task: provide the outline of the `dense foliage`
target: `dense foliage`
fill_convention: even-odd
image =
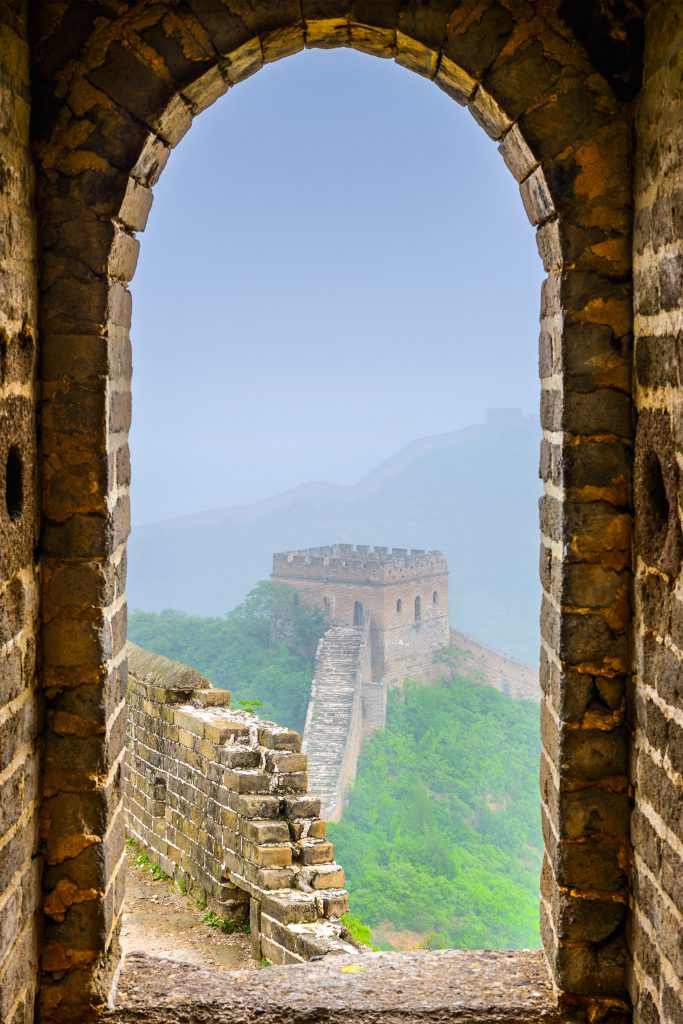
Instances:
[[[456,678],[434,689],[408,682],[403,693],[391,695],[387,728],[376,734],[361,756],[357,778],[341,823],[328,825],[338,860],[346,869],[351,911],[373,930],[373,940],[386,945],[385,933],[392,927],[429,935],[431,945],[461,948],[531,948],[539,946],[538,904],[541,856],[540,807],[537,782],[540,747],[537,705],[510,700],[490,687]]]
[[[316,643],[325,628],[322,616],[319,612],[299,606],[291,589],[263,582],[257,585],[244,602],[223,618],[203,618],[168,609],[158,614],[140,611],[132,612],[127,633],[132,641],[149,650],[192,666],[207,676],[214,685],[231,691],[234,705],[259,699],[262,706],[257,709],[260,716],[301,731],[303,730],[313,670]],[[289,622],[287,644],[278,641],[271,633],[271,613],[274,602],[280,619]]]

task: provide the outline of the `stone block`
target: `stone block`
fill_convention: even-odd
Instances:
[[[334,862],[334,847],[332,843],[321,841],[303,841],[298,845],[297,852],[298,858],[304,865],[308,865],[328,864]]]
[[[318,818],[311,821],[308,828],[307,834],[310,839],[325,839],[326,835],[326,822],[322,819]]]
[[[310,883],[315,890],[340,889],[344,887],[345,877],[343,869],[335,864],[330,865],[322,865],[318,868],[312,869]]]
[[[281,774],[276,776],[276,791],[281,794],[286,793],[306,793],[308,786],[308,777],[306,771],[293,774]]]
[[[239,828],[241,834],[252,843],[284,843],[289,841],[289,831],[286,822],[279,820],[240,819]]]
[[[277,890],[287,888],[291,886],[294,876],[293,870],[284,867],[278,868],[258,867],[248,862],[245,862],[243,868],[244,877],[250,882],[261,890]]]
[[[282,800],[283,812],[288,819],[307,818],[317,818],[320,813],[320,800],[309,796],[303,797],[286,797]]]
[[[245,818],[278,818],[280,813],[280,801],[279,797],[260,795],[244,795],[229,793],[226,799],[227,804],[240,815]]]
[[[245,746],[222,746],[216,749],[217,756],[224,767],[234,769],[252,769],[260,767],[262,758],[259,750]]]
[[[326,918],[338,919],[348,912],[348,894],[344,889],[336,890],[323,890],[316,895],[316,902],[319,912]]]
[[[301,738],[299,734],[290,730],[277,727],[265,726],[258,729],[258,742],[259,744],[272,750],[282,751],[286,750],[298,752],[301,748]]]
[[[269,793],[271,777],[267,772],[256,769],[233,770],[229,768],[224,770],[223,783],[228,789],[236,793],[243,794]]]
[[[278,752],[267,751],[265,757],[265,766],[268,771],[282,773],[294,773],[305,772],[307,768],[307,758],[305,754],[301,753],[294,753],[287,751]]]
[[[317,896],[295,890],[286,894],[276,893],[263,893],[262,910],[272,918],[284,925],[306,923],[314,923],[317,919]]]
[[[292,863],[292,848],[289,843],[281,844],[276,843],[255,845],[243,838],[241,846],[242,855],[252,863],[259,867],[289,867]]]

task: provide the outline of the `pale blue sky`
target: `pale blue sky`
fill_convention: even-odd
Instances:
[[[515,406],[538,412],[537,343],[541,265],[516,185],[495,146],[467,113],[429,82],[391,62],[344,50],[307,52],[269,66],[233,90],[200,117],[173,154],[158,186],[133,285],[134,412],[132,437],[134,522],[139,523],[256,500],[310,479],[352,483],[408,441],[481,421],[488,406]]]

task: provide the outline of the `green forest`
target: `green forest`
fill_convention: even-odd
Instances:
[[[374,943],[387,947],[386,932],[405,930],[429,936],[429,945],[459,948],[537,948],[540,944],[538,912],[542,842],[538,785],[540,746],[537,704],[514,701],[488,686],[456,677],[435,688],[408,681],[402,693],[391,693],[386,729],[376,734],[361,755],[357,778],[341,821],[327,826],[338,860],[345,868],[352,912],[372,929]]]
[[[403,691],[390,694],[387,726],[373,737],[360,758],[357,777],[341,822],[327,826],[338,857],[346,872],[352,913],[372,930],[372,941],[382,947],[416,944],[462,948],[531,948],[539,946],[538,905],[541,846],[538,764],[540,752],[537,704],[517,702],[476,681],[455,676],[432,688],[408,680]],[[258,715],[303,731],[316,645],[324,626],[321,614],[299,607],[290,589],[260,583],[243,603],[223,618],[202,618],[174,610],[131,614],[129,637],[140,646],[196,667],[216,685],[231,690],[234,704],[259,700]],[[283,642],[270,625],[274,614],[290,623]]]

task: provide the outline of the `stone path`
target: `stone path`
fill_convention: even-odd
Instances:
[[[327,820],[336,820],[335,810],[339,801],[339,793],[349,731],[352,725],[352,711],[357,689],[363,684],[359,677],[363,632],[361,628],[335,626],[326,631],[322,638],[316,655],[315,670],[312,686],[310,716],[307,720],[303,740],[303,749],[308,758],[308,774],[309,788],[321,801],[321,816]]]
[[[250,935],[242,933],[226,934],[202,921],[205,910],[198,908],[194,899],[181,894],[176,885],[169,880],[155,881],[149,870],[134,864],[136,850],[127,853],[127,874],[121,942],[124,955],[142,951],[152,958],[223,970],[257,971],[259,966],[250,956]]]

